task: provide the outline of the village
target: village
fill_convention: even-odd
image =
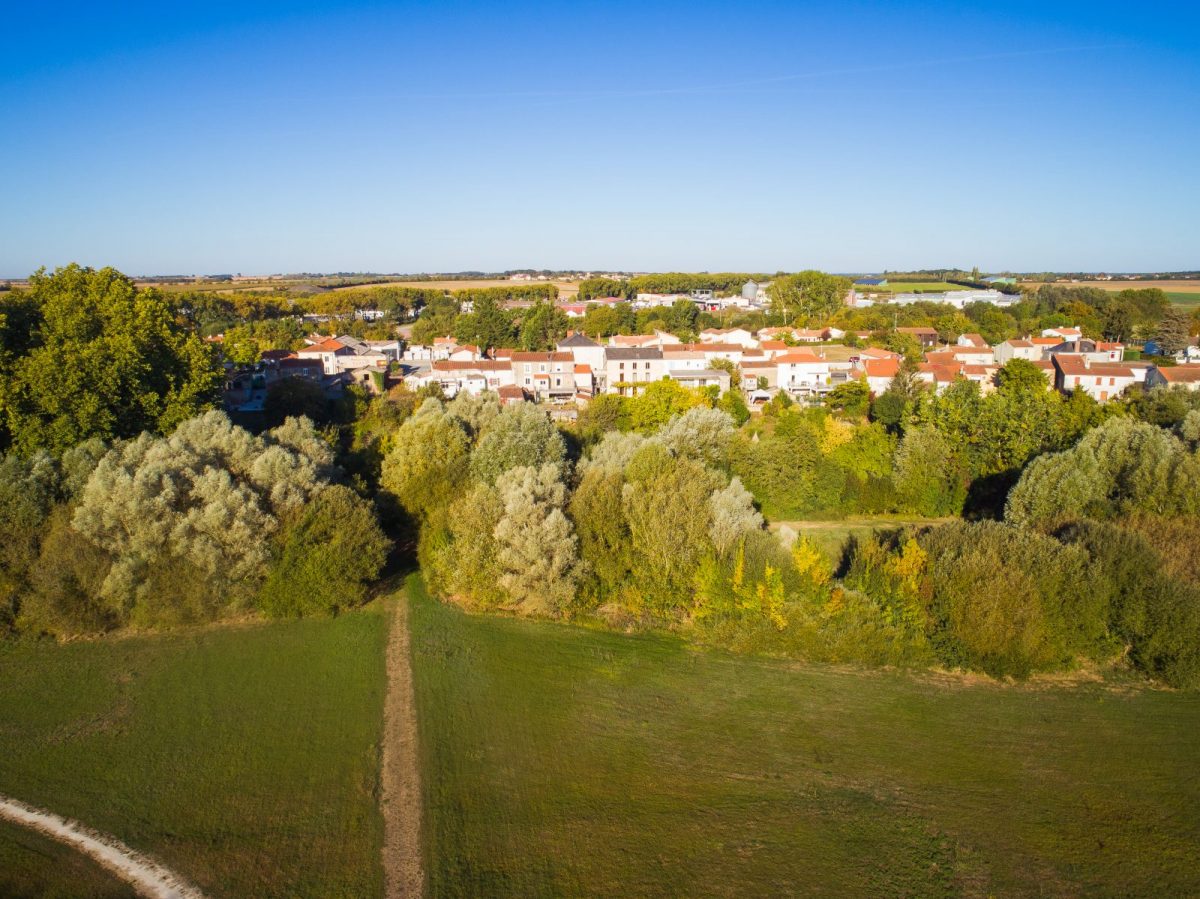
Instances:
[[[570,328],[552,350],[532,352],[503,347],[485,348],[444,335],[424,344],[408,342],[412,327],[398,326],[395,339],[369,340],[343,334],[309,336],[303,349],[268,350],[254,366],[229,367],[224,406],[233,412],[260,412],[268,387],[281,379],[300,377],[323,386],[331,396],[353,383],[375,394],[402,384],[414,391],[436,387],[445,396],[495,392],[503,403],[531,402],[549,405],[562,418],[602,393],[636,396],[649,384],[667,378],[685,387],[741,391],[751,412],[762,408],[780,393],[799,403],[819,403],[843,383],[864,382],[873,397],[883,393],[900,372],[907,356],[883,346],[887,334],[826,327],[706,328],[691,343],[665,330],[595,339]],[[1027,361],[1044,372],[1047,388],[1067,393],[1079,389],[1103,404],[1122,395],[1131,387],[1179,386],[1188,390],[1200,390],[1200,359],[1200,350],[1190,346],[1170,362],[1127,359],[1125,344],[1089,339],[1079,327],[1061,326],[991,345],[978,333],[963,333],[945,342],[934,327],[895,327],[894,335],[906,335],[919,350],[919,358],[907,355],[913,378],[939,394],[960,378],[977,383],[983,395],[996,388],[998,371],[1013,358]],[[687,294],[639,294],[628,304],[635,309],[667,308],[684,299],[713,314],[761,313],[770,309],[765,284],[750,281],[734,296],[715,296],[713,291],[693,291]],[[917,301],[943,303],[959,310],[969,303],[1010,304],[1013,296],[990,289],[891,295],[883,302],[900,306]],[[557,304],[569,322],[581,320],[590,308],[628,302],[615,296]],[[873,305],[870,285],[856,282],[844,299],[848,307]],[[372,322],[379,313],[361,309],[355,317]],[[325,315],[320,324],[337,326]],[[530,303],[510,303],[514,309]]]

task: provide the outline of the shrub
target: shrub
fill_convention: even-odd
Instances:
[[[278,543],[278,554],[259,599],[263,610],[274,617],[299,616],[333,612],[362,604],[366,595],[366,584],[376,578],[386,559],[389,543],[379,527],[372,506],[346,486],[332,485],[320,491],[283,533]]]

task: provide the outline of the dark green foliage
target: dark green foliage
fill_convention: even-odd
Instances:
[[[1042,534],[988,521],[976,523],[957,522],[930,530],[920,537],[920,545],[928,556],[928,575],[931,585],[927,626],[932,644],[945,664],[981,670],[996,676],[1026,676],[1034,671],[1064,669],[1076,658],[1105,659],[1115,654],[1115,645],[1108,637],[1108,610],[1103,598],[1088,585],[1088,554]]]
[[[280,537],[278,556],[264,585],[260,599],[261,608],[273,617],[298,616],[334,612],[359,605],[365,600],[367,584],[376,578],[386,558],[389,543],[380,529],[370,504],[345,486],[333,485],[319,492],[291,526],[285,528]]]
[[[739,427],[744,424],[750,419],[750,413],[740,389],[736,385],[721,395],[716,407],[727,413]]]
[[[1109,523],[1083,522],[1065,528],[1059,538],[1085,549],[1093,560],[1087,587],[1095,596],[1095,602],[1106,608],[1111,629],[1129,648],[1128,658],[1138,669],[1175,687],[1200,688],[1200,573],[1190,564],[1179,564],[1181,556],[1196,555],[1200,522],[1193,520],[1166,520],[1146,517],[1123,526]]]
[[[577,302],[585,302],[596,299],[611,297],[619,297],[630,300],[634,294],[628,282],[603,278],[591,278],[580,281],[578,287]]]
[[[274,382],[268,389],[263,405],[264,418],[266,427],[271,428],[277,427],[290,417],[305,417],[317,425],[327,424],[331,418],[331,403],[322,386],[305,378],[289,377]]]
[[[1190,334],[1191,318],[1189,311],[1181,308],[1172,307],[1165,312],[1155,335],[1155,341],[1163,355],[1173,356],[1183,352],[1191,342]]]
[[[130,279],[112,269],[93,270],[72,265],[49,274],[39,270],[30,280],[30,293],[16,300],[5,299],[5,320],[11,309],[16,322],[4,324],[3,351],[0,355],[0,409],[5,414],[0,426],[0,446],[12,445],[26,454],[43,448],[60,452],[89,438],[132,437],[145,430],[162,433],[214,403],[221,382],[214,352],[198,335],[179,323],[169,302],[155,290],[138,290]],[[29,332],[18,336],[11,332],[17,322]]]

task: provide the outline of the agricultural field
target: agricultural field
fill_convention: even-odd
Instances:
[[[1177,279],[1173,280],[1164,280],[1130,281],[1124,280],[1102,281],[1084,281],[1072,283],[1063,282],[1057,286],[1098,288],[1108,291],[1119,291],[1129,289],[1139,289],[1158,288],[1164,291],[1170,303],[1175,305],[1188,306],[1200,305],[1200,279],[1190,280]],[[1023,282],[1021,286],[1027,289],[1035,289],[1039,284],[1035,282]]]
[[[425,801],[426,856],[433,896],[668,895],[1195,895],[1200,892],[1200,783],[1194,776],[1200,745],[1200,696],[1117,683],[1000,685],[979,679],[823,667],[697,650],[668,636],[630,636],[520,619],[471,615],[430,599],[411,581],[411,626]]]
[[[387,281],[387,286],[453,291],[471,289],[498,287],[519,287],[528,284],[548,283],[546,282],[516,282],[505,279],[478,279],[474,280]],[[575,281],[552,281],[558,288],[560,300],[571,297],[578,293],[579,283]],[[382,286],[379,284],[364,284],[335,288],[335,290],[359,290]]]
[[[387,613],[379,605],[330,619],[228,625],[159,636],[134,636],[66,644],[18,642],[0,646],[0,793],[81,821],[153,856],[212,896],[353,897],[380,894],[382,819],[377,806]],[[128,895],[107,874],[65,847],[5,824],[0,831],[0,895]]]
[[[956,285],[945,282],[929,281],[931,282],[893,282],[880,286],[864,286],[856,287],[857,291],[861,293],[881,292],[888,293],[905,293],[919,290],[925,293],[930,293],[972,289],[961,285]]]

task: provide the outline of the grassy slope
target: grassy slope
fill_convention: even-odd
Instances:
[[[1098,688],[1011,688],[815,667],[693,651],[667,637],[632,637],[513,619],[470,616],[430,600],[413,584],[413,647],[423,763],[429,866],[434,895],[779,895],[1104,894],[1179,895],[1200,893],[1200,785],[1194,773],[1200,754],[1200,696],[1151,691],[1122,694]]]
[[[376,803],[387,619],[381,610],[372,609],[338,618],[217,628],[183,634],[70,644],[11,645],[0,648],[0,791],[79,820],[152,854],[213,895],[357,897],[379,892],[382,878],[379,860],[382,824]],[[38,870],[37,859],[0,832],[0,866]]]

